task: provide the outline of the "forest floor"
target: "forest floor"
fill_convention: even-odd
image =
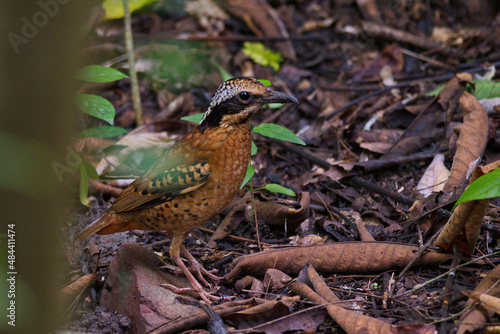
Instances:
[[[477,312],[492,312],[474,302],[481,291],[499,295],[500,288],[485,282],[485,276],[499,278],[494,269],[500,260],[497,239],[500,235],[499,200],[483,201],[475,225],[469,215],[449,233],[451,208],[464,189],[471,173],[487,173],[500,160],[498,131],[500,96],[495,69],[500,65],[500,6],[494,1],[427,1],[394,1],[382,6],[373,1],[223,1],[203,7],[207,2],[160,1],[131,16],[145,126],[137,127],[128,78],[107,84],[82,84],[82,91],[106,97],[116,108],[115,125],[130,131],[124,138],[86,138],[75,141],[75,149],[103,172],[123,163],[143,167],[142,158],[156,155],[196,126],[180,118],[204,112],[217,86],[223,81],[220,68],[235,76],[248,76],[271,81],[273,89],[294,95],[301,104],[262,110],[251,124],[273,123],[286,127],[306,143],[305,147],[253,134],[258,151],[253,157],[253,193],[247,183],[227,209],[195,231],[184,241],[188,250],[205,267],[227,277],[213,290],[216,295],[230,298],[212,304],[228,330],[264,332],[375,333],[447,333],[486,328],[499,319],[480,317]],[[132,231],[74,241],[74,235],[109,209],[124,185],[119,180],[90,180],[90,207],[79,204],[68,215],[64,230],[67,279],[80,292],[67,312],[66,330],[97,333],[161,333],[208,329],[222,333],[218,316],[208,315],[193,296],[180,298],[159,284],[168,282],[178,286],[189,286],[168,256],[170,242],[164,231]],[[104,64],[128,73],[122,19],[99,22],[88,35],[89,64]],[[262,189],[273,182],[295,191],[294,197]],[[100,120],[82,115],[82,129],[103,124]],[[261,45],[281,55],[281,59],[257,50]],[[489,256],[450,272],[453,267],[485,255]],[[123,147],[134,151],[132,160],[124,161]],[[257,214],[257,224],[251,208],[252,197]],[[444,85],[439,95],[429,93]],[[154,150],[140,150],[152,144]],[[427,199],[421,190],[430,190]]]

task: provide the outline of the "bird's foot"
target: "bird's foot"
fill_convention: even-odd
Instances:
[[[205,290],[204,289],[197,281],[195,285],[193,281],[192,283],[193,287],[189,288],[179,288],[171,284],[161,284],[161,286],[165,287],[173,291],[174,293],[181,294],[188,292],[197,292],[202,299],[204,301],[209,304],[211,304],[215,301],[226,300],[230,300],[234,298],[235,297],[222,297],[216,296]]]
[[[189,262],[190,266],[188,268],[190,272],[196,273],[198,278],[205,286],[210,287],[212,286],[205,280],[204,276],[215,282],[220,282],[224,278],[213,274],[217,272],[217,269],[209,270],[211,271],[205,269],[187,250],[184,246],[180,249]]]
[[[191,272],[196,273],[198,278],[205,286],[210,287],[211,287],[210,282],[209,284],[205,278],[206,277],[207,277],[211,280],[217,283],[218,282],[224,279],[223,278],[215,275],[214,275],[218,270],[216,269],[210,270],[210,271],[205,269],[198,261],[194,260],[194,262],[191,262],[189,268],[188,268]]]

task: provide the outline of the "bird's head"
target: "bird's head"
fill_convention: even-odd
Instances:
[[[237,77],[226,81],[218,87],[204,116],[200,124],[200,130],[203,131],[207,129],[222,126],[233,126],[248,122],[248,120],[260,110],[263,105],[270,103],[298,103],[297,99],[290,95],[272,90],[256,79],[245,77]]]

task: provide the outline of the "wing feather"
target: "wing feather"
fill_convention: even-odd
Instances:
[[[207,182],[210,174],[210,166],[206,160],[190,161],[190,163],[180,164],[174,163],[179,161],[171,156],[170,163],[165,163],[166,159],[161,161],[142,177],[136,180],[128,187],[121,194],[111,208],[111,212],[120,212],[133,211],[154,206],[171,199],[176,196],[186,194],[199,188]]]

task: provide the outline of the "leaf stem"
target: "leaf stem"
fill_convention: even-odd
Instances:
[[[131,89],[133,106],[135,114],[136,122],[137,126],[143,125],[141,100],[140,95],[137,74],[135,67],[135,62],[133,40],[132,36],[131,21],[131,16],[128,2],[130,0],[123,0],[124,12],[124,16],[125,38],[127,54],[127,59],[129,67],[129,75],[131,83]]]

